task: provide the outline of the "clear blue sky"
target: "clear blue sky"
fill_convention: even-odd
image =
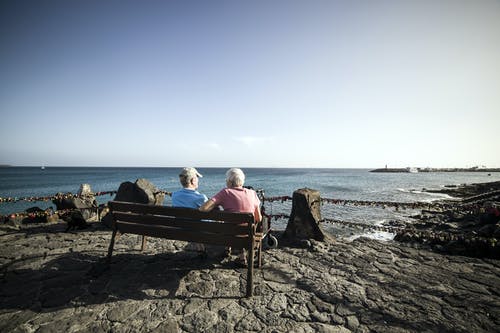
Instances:
[[[305,1],[15,1],[0,2],[0,164],[82,166],[148,166],[337,167],[430,166],[435,167],[500,166],[500,1]]]

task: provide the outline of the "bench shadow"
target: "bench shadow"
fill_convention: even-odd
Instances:
[[[4,232],[0,236],[0,241],[2,236],[7,236],[11,234],[23,234],[27,235],[62,233],[68,233],[73,234],[83,232],[108,231],[112,232],[111,228],[110,228],[101,222],[88,222],[88,228],[73,229],[66,231],[68,224],[63,221],[59,222],[43,223],[22,224],[16,228],[6,225],[0,225],[0,231]]]
[[[108,303],[125,300],[184,299],[188,296],[178,295],[180,283],[192,270],[201,272],[206,269],[221,268],[230,268],[220,264],[220,259],[202,258],[193,252],[181,251],[174,253],[166,253],[151,255],[136,253],[115,254],[108,266],[104,257],[74,252],[58,255],[54,259],[44,256],[26,257],[20,260],[2,266],[0,273],[0,311],[25,310],[40,312],[56,308],[65,308]],[[238,299],[243,295],[214,295],[208,292],[204,294],[193,294],[193,297],[212,299],[226,298],[231,299]]]

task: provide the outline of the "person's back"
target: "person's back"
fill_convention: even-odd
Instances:
[[[215,204],[219,204],[223,207],[224,211],[232,212],[255,213],[256,207],[260,205],[260,203],[254,190],[247,189],[245,188],[236,187],[232,188],[227,188],[223,189],[212,198]]]
[[[255,191],[251,189],[244,188],[245,175],[241,169],[237,168],[231,168],[226,173],[226,183],[227,187],[218,192],[218,193],[200,207],[200,211],[210,211],[218,206],[223,206],[224,211],[250,213],[254,214],[255,221],[260,222],[262,218],[260,210],[260,202]]]
[[[172,193],[172,207],[180,207],[197,209],[203,205],[208,199],[205,195],[198,192],[197,189],[199,185],[199,178],[204,177],[194,168],[188,167],[183,169],[179,175],[180,182],[183,188]],[[206,257],[206,249],[205,245],[200,243],[191,242],[187,244],[185,250],[191,251],[202,252]]]
[[[260,222],[262,219],[260,208],[260,202],[255,191],[251,189],[244,188],[245,175],[241,169],[235,168],[231,168],[226,173],[226,183],[227,187],[218,192],[218,193],[202,205],[199,209],[202,211],[210,211],[218,206],[222,206],[225,211],[234,212],[253,213],[255,222]],[[247,266],[247,261],[245,251],[245,249],[242,249],[237,262],[242,266]],[[229,253],[232,249],[228,249]]]
[[[207,196],[197,191],[199,180],[202,176],[195,168],[184,168],[179,175],[179,178],[183,188],[179,190],[172,193],[172,206],[177,207],[193,208],[196,209],[200,207],[208,200]]]

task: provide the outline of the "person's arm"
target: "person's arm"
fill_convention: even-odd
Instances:
[[[210,199],[204,203],[199,209],[201,211],[206,212],[211,211],[216,207],[216,203],[212,200]]]
[[[256,192],[253,193],[255,193],[256,207],[255,205],[254,215],[254,219],[256,223],[258,223],[262,221],[262,216],[260,208],[261,203],[258,197]]]
[[[262,219],[262,215],[260,210],[260,206],[257,206],[254,212],[254,218],[255,222],[259,223]]]

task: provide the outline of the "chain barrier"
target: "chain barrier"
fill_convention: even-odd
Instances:
[[[103,191],[81,195],[70,193],[59,193],[55,195],[51,196],[41,197],[14,197],[0,198],[0,203],[6,202],[7,203],[15,203],[20,201],[33,202],[39,201],[44,202],[58,200],[78,198],[82,199],[86,199],[91,198],[97,196],[109,195],[113,195],[117,193],[117,191]],[[49,216],[55,214],[63,214],[67,213],[71,211],[79,210],[96,209],[96,207],[90,207],[88,208],[78,208],[54,211],[50,208],[43,211],[33,212],[16,212],[5,215],[0,215],[0,221],[5,217],[15,218],[22,217],[27,217],[31,218]],[[173,192],[163,191],[158,191],[153,193],[154,195],[161,194],[171,196]]]
[[[81,195],[70,193],[58,193],[52,196],[27,197],[5,197],[7,198],[0,197],[0,203],[13,203],[21,201],[33,202],[38,201],[49,201],[65,199],[80,198],[86,199],[86,198],[94,196],[112,195],[117,193],[117,191],[104,191],[100,192],[92,193]]]
[[[474,196],[469,197],[455,203],[439,203],[417,202],[401,202],[379,201],[351,200],[328,198],[321,198],[321,203],[326,203],[342,205],[364,206],[385,208],[390,207],[397,209],[428,209],[432,208],[449,209],[458,206],[464,207],[464,203],[472,203],[483,200],[487,198],[495,199],[500,197],[500,190],[493,191]],[[104,191],[82,195],[70,193],[58,193],[52,196],[28,197],[0,197],[0,203],[9,202],[9,203],[21,201],[26,201],[30,202],[39,201],[47,201],[71,198],[84,198],[88,196],[93,196],[112,195],[117,193],[116,189],[115,191]],[[264,202],[274,202],[278,201],[282,203],[294,199],[290,196],[282,196],[264,197],[264,189],[257,189],[256,191]],[[171,196],[172,192],[161,190],[154,193],[155,194],[163,194]],[[466,204],[464,208],[468,208]]]
[[[321,204],[347,205],[359,207],[359,206],[383,208],[393,208],[397,211],[400,209],[425,209],[429,210],[433,209],[444,210],[463,210],[476,211],[482,207],[473,202],[481,201],[487,198],[493,199],[500,196],[500,190],[497,190],[464,199],[460,202],[452,203],[403,202],[352,200],[325,198],[321,198]],[[117,193],[117,191],[103,191],[85,195],[81,195],[70,193],[59,193],[53,196],[41,197],[10,197],[4,198],[0,197],[0,203],[24,201],[32,202],[37,201],[50,201],[63,199],[82,198],[87,198],[92,195],[95,196],[112,195]],[[340,224],[351,227],[397,233],[407,229],[401,228],[371,225],[331,219],[323,219],[321,222]],[[30,217],[47,216],[55,213],[59,213],[63,214],[71,210],[54,211],[49,209],[42,211],[29,213],[25,212],[8,214],[11,217]],[[256,191],[263,204],[266,202],[272,203],[277,201],[283,203],[294,199],[290,196],[281,196],[265,197],[265,193],[263,189],[257,189]],[[265,214],[271,219],[277,220],[291,218],[286,214],[272,214],[272,210],[270,214]],[[171,196],[172,192],[161,190],[153,193]],[[443,236],[441,232],[439,237],[446,237],[448,238],[456,236]],[[467,200],[467,204],[462,203]],[[91,210],[96,208],[87,208]]]
[[[18,218],[29,218],[33,219],[39,217],[49,217],[56,214],[60,216],[75,211],[80,211],[87,210],[98,211],[99,207],[85,207],[83,208],[75,208],[59,210],[54,210],[50,208],[43,210],[32,212],[24,212],[12,213],[4,216],[0,215],[0,222],[4,217],[13,219]]]
[[[266,214],[266,218],[267,217],[270,219],[272,219],[276,221],[276,220],[283,219],[289,219],[290,217],[290,215],[284,214]]]
[[[346,221],[329,218],[324,218],[318,222],[321,223],[337,224],[342,226],[364,230],[372,230],[390,233],[411,239],[423,241],[424,240],[444,243],[452,241],[461,241],[467,244],[474,243],[480,243],[489,245],[494,247],[498,241],[495,237],[483,237],[472,234],[458,234],[447,232],[437,231],[419,230],[412,227],[399,227],[374,225],[363,223]],[[284,218],[289,219],[290,215],[280,214],[275,214],[271,215],[267,215],[268,218],[276,220]]]
[[[345,226],[352,227],[364,230],[368,229],[373,230],[381,231],[385,232],[396,233],[407,229],[399,227],[380,226],[362,223],[345,221],[334,219],[327,218],[323,218],[323,219],[317,222],[321,223],[340,224]],[[291,215],[283,214],[271,214],[266,216],[270,219],[275,219],[273,220],[284,219],[289,219]]]
[[[495,246],[497,240],[494,238],[480,237],[476,235],[455,234],[449,232],[417,230],[413,227],[408,226],[402,227],[373,225],[364,223],[345,221],[329,218],[324,218],[318,223],[327,223],[340,225],[344,227],[385,232],[400,235],[408,239],[422,240],[438,242],[462,241],[466,243],[481,243]],[[403,209],[425,209],[429,210],[433,209],[444,210],[466,210],[478,212],[482,207],[474,203],[483,199],[495,197],[500,191],[493,191],[491,192],[468,198],[468,203],[464,205],[463,201],[454,204],[448,203],[437,203],[415,202],[408,203],[400,202],[376,201],[346,200],[341,199],[321,198],[321,205],[326,203],[331,204],[342,205],[376,207],[385,209],[389,207],[396,210]],[[289,196],[265,197],[263,190],[260,196],[262,201],[272,203],[278,201],[282,203],[294,199]],[[283,214],[271,214],[267,215],[270,220],[289,219],[291,215]]]
[[[279,202],[283,203],[287,201],[291,201],[292,199],[292,197],[288,196],[276,196],[274,197],[264,197],[263,200],[267,202],[272,202],[281,201]]]
[[[355,228],[365,230],[373,230],[391,233],[397,233],[403,230],[404,230],[404,228],[398,227],[382,226],[363,223],[345,221],[334,219],[328,218],[324,218],[318,222],[321,222],[319,223],[341,224],[341,225]]]
[[[476,211],[481,208],[481,203],[485,198],[494,199],[500,198],[500,191],[495,191],[468,198],[466,201],[462,200],[455,203],[447,203],[437,202],[433,203],[425,202],[402,202],[380,201],[353,200],[326,198],[321,198],[321,204],[329,203],[327,204],[361,207],[359,206],[381,208],[383,209],[392,208],[396,210],[407,209],[433,210],[444,211],[449,210],[472,211]],[[283,203],[287,201],[291,201],[293,198],[289,196],[276,196],[272,197],[266,197],[262,199],[267,202],[279,202]]]
[[[0,203],[13,203],[21,201],[31,202],[42,201],[46,202],[49,201],[65,199],[80,198],[86,199],[86,198],[94,196],[113,195],[117,193],[116,189],[115,191],[104,191],[92,193],[84,194],[80,195],[71,193],[58,193],[54,195],[50,196],[26,197],[0,197]],[[161,190],[153,193],[154,194],[164,194],[170,196],[172,195],[172,192],[165,191]]]

